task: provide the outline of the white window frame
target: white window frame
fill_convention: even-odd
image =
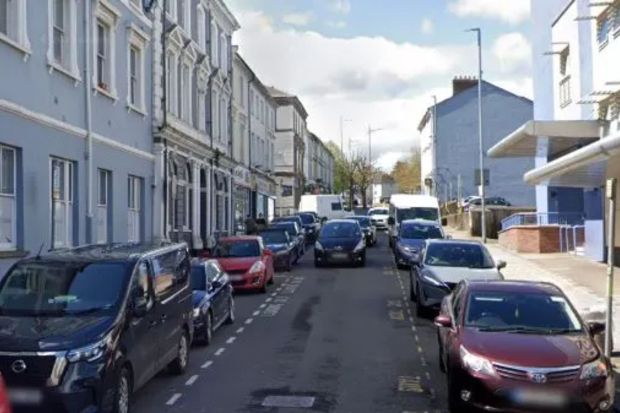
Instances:
[[[64,5],[64,23],[62,28],[64,40],[61,45],[61,54],[60,61],[57,57],[55,51],[55,38],[54,34],[56,29],[55,15],[55,2],[58,0],[48,0],[48,37],[47,64],[50,72],[57,71],[68,76],[77,82],[81,81],[80,71],[78,66],[77,45],[77,5],[76,0],[61,0]]]
[[[200,3],[197,7],[197,16],[196,20],[197,28],[197,42],[201,51],[205,52],[207,51],[206,46],[206,28],[205,24],[206,18],[206,14],[202,5]]]
[[[228,71],[227,42],[226,34],[222,30],[219,37],[219,49],[218,51],[220,55],[219,57],[220,61],[220,66],[222,73],[225,77],[228,75]]]
[[[179,20],[179,24],[188,37],[191,37],[192,30],[191,15],[191,0],[181,0],[181,12],[182,16]]]
[[[223,95],[219,102],[220,106],[219,113],[220,119],[219,117],[220,129],[220,142],[223,144],[227,144],[227,107],[226,102]]]
[[[98,169],[97,174],[97,205],[96,228],[96,242],[99,244],[104,244],[109,242],[109,215],[111,211],[110,206],[110,197],[111,171],[103,169]],[[102,192],[105,195],[103,200],[101,196]]]
[[[214,67],[220,67],[219,56],[219,31],[217,25],[214,21],[211,21],[211,28],[210,45],[211,51],[210,49],[212,65]]]
[[[166,98],[168,107],[167,106],[167,111],[177,116],[178,112],[178,78],[177,74],[178,70],[178,56],[175,52],[169,51],[167,59],[167,70],[168,74],[167,85],[167,94]]]
[[[141,225],[142,223],[142,178],[131,175],[130,174],[127,180],[128,184],[128,242],[140,242],[142,237]]]
[[[96,92],[116,100],[117,99],[116,76],[116,31],[121,13],[105,0],[99,0],[96,8],[93,29],[93,65],[93,87]],[[107,58],[105,65],[107,69],[107,73],[103,80],[107,89],[98,83],[99,76],[98,69],[99,39],[98,30],[100,24],[107,30],[106,48],[105,53]]]
[[[75,167],[74,162],[62,158],[50,157],[50,199],[52,203],[51,223],[52,227],[52,249],[65,248],[73,246],[73,242],[74,222],[73,218],[74,212],[74,202],[75,188],[74,184],[75,176]],[[60,194],[57,198],[54,193],[54,163],[57,163],[60,167],[59,173],[63,175],[65,185],[64,194]],[[56,238],[58,233],[55,228],[56,222],[56,218],[55,213],[56,207],[63,207],[64,213],[64,228],[59,228],[62,232],[63,237],[62,241]]]
[[[17,249],[17,150],[11,147],[0,145],[0,198],[3,201],[2,206],[6,202],[11,205],[10,212],[11,210],[10,217],[0,217],[3,220],[10,219],[11,235],[0,234],[0,251],[13,251]],[[8,151],[12,152],[12,157],[13,167],[11,171],[13,185],[11,190],[5,192],[2,183],[4,180],[4,174],[5,170],[4,165],[4,151]],[[4,208],[2,208],[2,212],[4,212]]]
[[[559,103],[561,108],[565,108],[572,103],[571,88],[571,75],[567,75],[561,80],[559,84]]]
[[[212,125],[212,131],[214,140],[219,141],[220,139],[220,134],[219,121],[220,117],[219,112],[220,107],[219,104],[219,94],[216,89],[212,91],[211,109],[212,115],[211,113],[212,119],[211,117]]]
[[[192,64],[190,60],[184,59],[180,66],[180,78],[181,82],[180,91],[180,118],[188,124],[192,125],[192,76]]]
[[[31,46],[28,35],[27,20],[27,0],[10,0],[7,4],[7,33],[0,33],[0,42],[4,42],[23,54],[24,60],[27,60],[32,53]]]
[[[176,22],[177,20],[177,1],[175,0],[168,0],[166,5],[168,6],[168,10],[165,11],[167,16],[171,21]]]
[[[128,29],[127,65],[127,106],[129,109],[139,113],[145,115],[147,110],[146,103],[146,60],[145,56],[150,37],[136,26],[132,24]],[[131,50],[136,49],[138,58],[137,65],[137,95],[136,102],[132,102],[131,93],[131,84],[132,80],[131,67]]]

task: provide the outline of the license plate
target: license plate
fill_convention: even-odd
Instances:
[[[567,402],[566,396],[564,394],[550,390],[535,390],[523,389],[515,392],[513,396],[514,402],[520,405],[525,406],[546,407],[555,408],[564,406]]]
[[[229,277],[231,281],[237,282],[238,281],[242,281],[244,278],[244,276],[242,275],[232,275]]]
[[[345,260],[349,258],[348,254],[344,253],[332,253],[331,257],[334,259],[339,260]]]
[[[9,398],[12,404],[17,405],[38,405],[42,403],[43,395],[42,391],[38,389],[17,388],[9,389]]]

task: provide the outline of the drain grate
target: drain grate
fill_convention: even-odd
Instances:
[[[301,396],[277,396],[273,395],[271,396],[267,396],[262,403],[263,407],[291,408],[312,408],[315,402],[315,397]]]

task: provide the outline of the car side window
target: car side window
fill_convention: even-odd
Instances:
[[[152,296],[150,278],[151,280],[149,264],[145,261],[140,261],[136,267],[132,280],[131,295],[132,299],[136,300],[143,299],[147,304],[147,309],[151,308],[153,304],[153,298]]]
[[[220,274],[220,271],[218,267],[213,263],[208,263],[206,264],[206,268],[207,284],[209,285],[219,278]]]
[[[155,296],[158,298],[164,297],[172,291],[177,283],[184,282],[189,275],[189,257],[185,250],[177,250],[165,253],[153,258],[152,262],[153,268],[153,280]]]
[[[454,323],[457,323],[461,314],[463,307],[463,289],[462,284],[456,288],[454,292],[453,297],[452,309],[454,317]]]

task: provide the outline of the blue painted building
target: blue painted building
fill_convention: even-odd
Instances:
[[[477,79],[469,78],[454,78],[453,83],[453,96],[428,109],[419,125],[421,136],[421,186],[429,193],[434,193],[443,201],[478,194],[479,164],[478,101]],[[519,96],[487,82],[483,82],[483,135],[485,152],[507,134],[525,122],[533,118],[533,103],[529,99]],[[485,156],[485,171],[487,190],[487,196],[502,197],[517,206],[535,206],[535,189],[523,182],[522,175],[534,166],[534,159],[512,159],[508,161],[499,161]]]
[[[151,37],[152,23],[143,10],[140,0],[99,0],[95,1],[61,0],[0,0],[0,5],[6,11],[0,24],[0,135],[0,272],[17,258],[39,251],[95,242],[148,240],[152,238],[152,187],[154,170],[151,107]]]

